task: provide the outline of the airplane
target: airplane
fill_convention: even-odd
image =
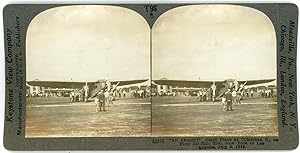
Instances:
[[[153,84],[161,85],[165,85],[174,87],[178,87],[197,88],[205,88],[207,89],[206,94],[210,89],[212,92],[212,101],[214,101],[218,99],[223,96],[224,93],[229,89],[237,91],[242,91],[246,85],[253,85],[266,83],[274,81],[276,79],[271,79],[253,80],[249,80],[239,81],[235,79],[227,79],[223,81],[202,81],[182,80],[174,80],[162,79],[160,80],[151,80],[155,83]]]
[[[75,89],[79,90],[79,92],[83,94],[84,100],[86,102],[91,98],[93,98],[102,90],[110,92],[114,92],[116,90],[117,86],[123,86],[133,84],[141,83],[146,81],[149,79],[142,79],[140,80],[130,80],[116,81],[100,80],[92,82],[85,82],[65,81],[41,81],[39,80],[27,81],[27,84],[31,86],[38,86],[48,88],[64,88]]]

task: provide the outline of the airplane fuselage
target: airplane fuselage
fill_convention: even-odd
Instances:
[[[236,90],[236,91],[240,89],[240,87],[238,83],[236,83],[237,81],[233,79],[226,79],[228,80],[223,80],[225,81],[217,85],[216,91],[217,95],[215,95],[217,99],[218,98],[224,94],[229,88],[231,91]]]

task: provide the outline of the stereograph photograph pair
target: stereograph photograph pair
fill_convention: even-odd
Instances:
[[[23,4],[7,5],[4,10],[5,61],[6,67],[6,93],[4,139],[4,144],[7,149],[18,150],[76,150],[131,149],[292,149],[298,146],[298,137],[296,95],[296,52],[298,7],[293,4],[266,4],[262,3],[250,4],[101,4]]]

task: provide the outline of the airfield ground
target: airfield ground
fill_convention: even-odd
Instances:
[[[198,102],[196,97],[152,97],[152,106],[148,99],[117,99],[112,106],[107,108],[107,112],[96,113],[95,109],[96,107],[94,102],[90,102],[86,103],[82,102],[71,103],[68,98],[28,98],[26,102],[26,124],[25,133],[26,137],[120,137],[153,136],[278,136],[277,101],[273,98],[247,98],[242,101],[242,105],[234,106],[232,112],[226,112],[222,111],[222,105],[220,101],[216,102]],[[152,120],[151,117],[151,106],[152,108]]]
[[[242,101],[242,105],[237,106],[233,106],[233,112],[226,112],[222,111],[222,106],[221,102],[198,102],[196,97],[152,97],[152,135],[155,136],[278,136],[277,104],[274,98],[248,98]]]
[[[26,137],[101,137],[110,136],[108,137],[119,136],[149,136],[151,133],[151,115],[150,117],[151,109],[149,99],[123,99],[114,101],[114,104],[107,108],[108,111],[96,113],[96,107],[94,102],[87,102],[89,103],[79,102],[73,103],[69,102],[69,98],[57,98],[27,98],[26,105],[26,128],[25,133]]]

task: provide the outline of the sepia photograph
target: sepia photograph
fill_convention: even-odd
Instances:
[[[273,24],[265,14],[255,9],[243,6],[214,4],[215,5],[191,5],[174,8],[160,15],[151,29],[145,19],[135,11],[117,6],[93,5],[86,5],[66,6],[49,9],[39,14],[33,19],[28,28],[26,40],[27,71],[26,110],[26,137],[116,137],[139,136],[278,136],[276,68],[276,38]]]
[[[71,3],[25,3],[8,3],[3,6],[3,61],[4,67],[3,96],[3,149],[10,150],[160,150],[289,150],[297,148],[299,143],[297,92],[297,46],[299,7],[292,3],[205,3],[201,2],[177,3],[116,3]]]
[[[28,28],[26,38],[26,114],[25,137],[29,138],[42,137],[137,137],[151,135],[151,104],[149,99],[151,95],[150,66],[150,28],[144,17],[129,9],[115,6],[97,5],[72,5],[52,8],[39,13],[31,22]]]
[[[268,17],[263,13],[253,8],[235,5],[214,4],[210,5],[193,5],[178,7],[170,10],[159,16],[152,29],[152,79],[151,83],[152,89],[152,136],[278,136],[278,131],[276,69],[276,38],[274,26]]]

